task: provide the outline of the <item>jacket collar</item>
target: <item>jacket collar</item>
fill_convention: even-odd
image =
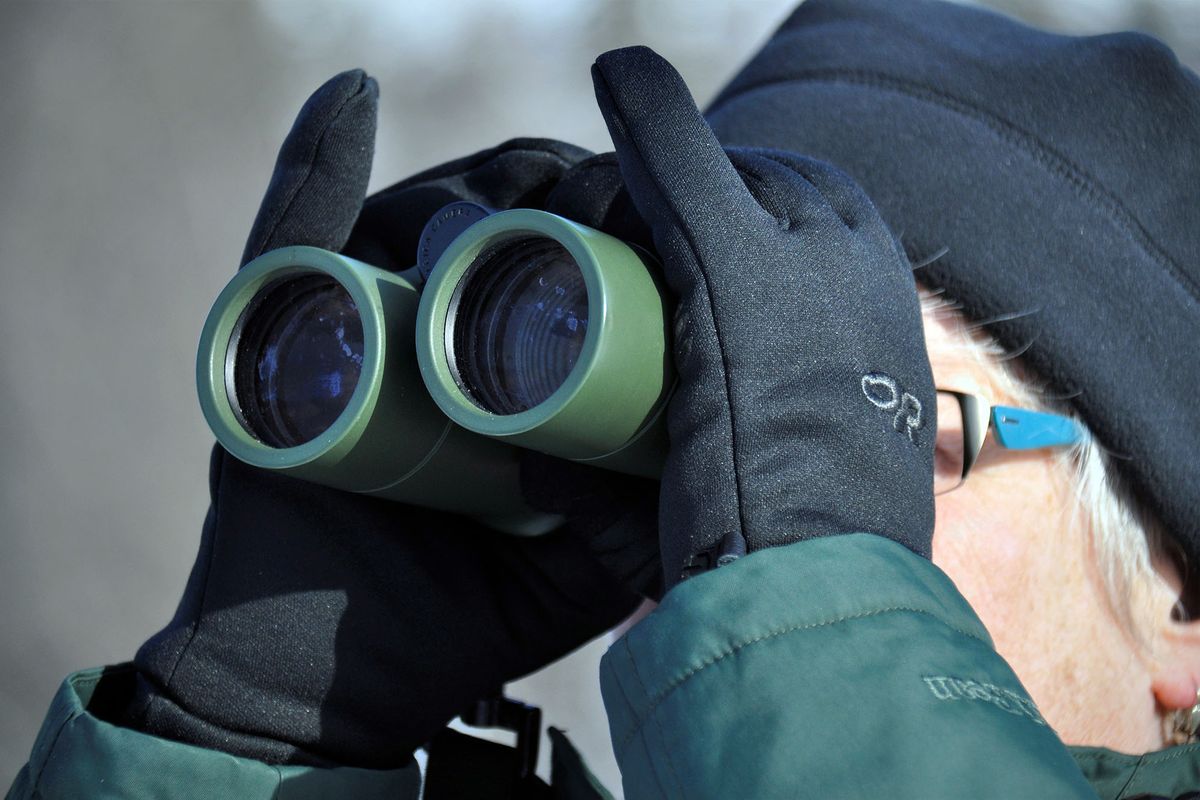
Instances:
[[[1069,748],[1079,767],[1102,800],[1122,800],[1144,796],[1174,798],[1186,792],[1200,789],[1200,742],[1137,755],[1125,754],[1102,748],[1074,747]]]

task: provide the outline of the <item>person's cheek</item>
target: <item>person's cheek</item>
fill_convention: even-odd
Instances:
[[[989,628],[1004,616],[1004,595],[1023,571],[1020,561],[1021,549],[1015,537],[1004,534],[1004,527],[990,511],[987,498],[978,497],[969,483],[957,490],[937,498],[935,532],[933,542],[932,560],[955,584],[959,591]]]

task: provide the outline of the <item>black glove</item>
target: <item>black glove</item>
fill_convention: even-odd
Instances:
[[[745,552],[819,536],[867,531],[891,538],[928,558],[933,528],[932,473],[936,402],[915,286],[908,263],[872,204],[847,176],[828,165],[788,153],[763,150],[724,151],[693,102],[680,75],[648,48],[630,48],[603,54],[592,68],[596,94],[634,204],[648,223],[670,287],[678,301],[674,325],[674,354],[680,382],[668,408],[671,448],[661,483],[660,534],[667,586]]]
[[[621,580],[645,580],[653,536],[657,484],[585,469],[560,486],[539,484],[545,461],[531,462],[522,490],[540,505],[564,509],[570,519],[563,530],[533,540],[499,534],[466,518],[342,492],[246,466],[216,447],[210,475],[212,505],[205,523],[198,557],[174,619],[138,651],[136,696],[123,712],[123,723],[154,734],[269,762],[390,768],[406,765],[412,752],[466,706],[579,646],[621,620],[639,601]],[[244,261],[276,247],[300,243],[344,252],[387,269],[412,266],[422,225],[444,203],[467,198],[499,209],[514,205],[539,207],[586,150],[546,140],[521,140],[430,170],[363,201],[373,150],[377,97],[376,83],[359,71],[329,80],[305,105],[284,145],[245,252]],[[588,191],[565,187],[562,196],[586,208]],[[597,558],[588,548],[588,535],[612,553]]]

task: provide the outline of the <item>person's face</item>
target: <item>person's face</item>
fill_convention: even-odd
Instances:
[[[967,481],[953,491],[937,496],[932,559],[953,581],[991,633],[999,653],[1008,661],[1052,727],[1069,743],[1103,745],[1135,753],[1161,746],[1161,717],[1155,714],[1148,667],[1142,652],[1118,624],[1106,600],[1086,526],[1075,519],[1069,471],[1055,450],[1011,451],[998,448],[990,433]],[[926,319],[925,334],[936,387],[976,393],[992,404],[1022,405],[1004,392],[995,367],[980,364],[959,346],[956,326],[941,313]]]

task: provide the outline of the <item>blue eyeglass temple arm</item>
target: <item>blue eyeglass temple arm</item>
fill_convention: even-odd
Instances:
[[[1082,437],[1080,427],[1072,420],[1058,415],[1004,406],[993,406],[991,410],[991,426],[997,441],[1003,448],[1020,450],[1076,444]]]

